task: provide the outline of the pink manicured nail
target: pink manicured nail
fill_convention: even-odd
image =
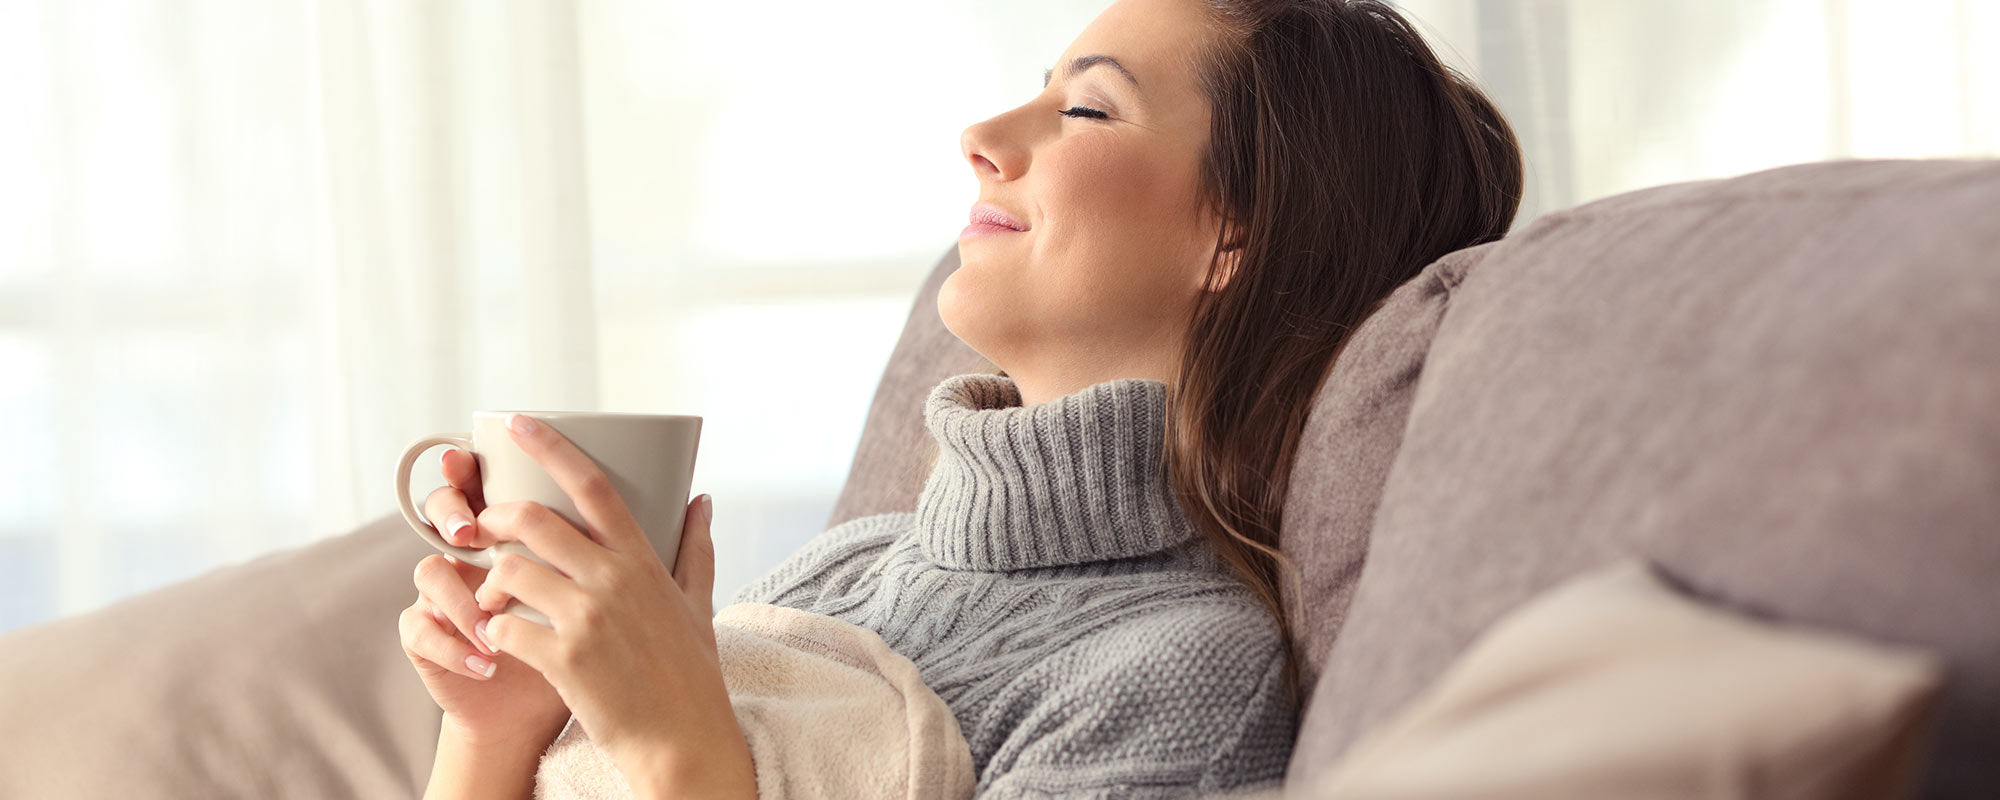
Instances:
[[[474,671],[490,678],[493,674],[497,665],[493,662],[481,657],[477,655],[467,655],[466,660],[467,666]]]
[[[537,422],[526,415],[516,413],[509,416],[507,420],[507,426],[515,433],[521,435],[530,435],[537,430]]]
[[[475,634],[486,647],[489,651],[499,653],[499,649],[492,644],[486,633],[487,620],[481,619],[475,625]]]
[[[465,537],[462,533],[463,529],[472,525],[472,521],[463,514],[454,514],[448,521],[448,539],[456,544],[465,542]]]

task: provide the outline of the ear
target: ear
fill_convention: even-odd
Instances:
[[[1213,276],[1205,287],[1206,292],[1221,292],[1234,276],[1241,264],[1244,249],[1240,238],[1226,243],[1216,255],[1216,263]]]
[[[1202,212],[1203,232],[1209,242],[1221,241],[1219,248],[1213,252],[1213,269],[1203,275],[1202,291],[1209,293],[1221,292],[1232,279],[1241,263],[1245,242],[1244,221],[1228,214],[1219,207],[1211,204],[1204,207]]]

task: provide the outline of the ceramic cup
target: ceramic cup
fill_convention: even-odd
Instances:
[[[415,531],[436,550],[489,570],[497,556],[513,551],[547,567],[548,563],[518,541],[502,541],[488,548],[455,547],[417,513],[409,488],[410,473],[417,457],[435,445],[454,445],[475,457],[486,506],[515,501],[538,501],[580,531],[590,531],[572,501],[535,460],[517,447],[504,423],[509,414],[522,413],[556,430],[578,446],[604,472],[665,565],[671,570],[678,551],[702,423],[701,416],[567,411],[475,411],[470,433],[433,434],[413,441],[401,457],[396,472],[396,490],[402,514]],[[512,598],[502,611],[552,628],[547,616]]]

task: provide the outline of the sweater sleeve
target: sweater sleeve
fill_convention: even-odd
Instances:
[[[1013,683],[999,713],[1010,707],[1020,716],[983,770],[974,796],[980,800],[1012,800],[1016,798],[1175,798],[1204,797],[1280,786],[1296,733],[1295,709],[1283,686],[1281,633],[1261,608],[1237,603],[1215,603],[1120,623],[1074,645]]]

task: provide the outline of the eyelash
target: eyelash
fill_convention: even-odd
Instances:
[[[1057,113],[1074,118],[1079,117],[1097,119],[1108,119],[1108,115],[1103,111],[1083,106],[1074,106],[1069,109],[1059,110]]]

